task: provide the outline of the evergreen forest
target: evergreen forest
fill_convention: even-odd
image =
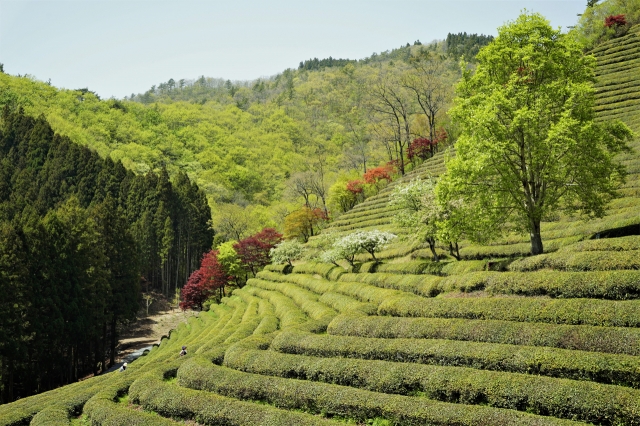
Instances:
[[[0,306],[0,357],[3,402],[48,390],[92,373],[96,374],[114,362],[118,327],[135,320],[140,302],[140,290],[153,287],[169,295],[182,286],[190,273],[199,264],[202,253],[211,246],[210,211],[204,194],[184,173],[177,174],[171,182],[165,170],[136,175],[117,161],[102,158],[95,152],[53,132],[45,117],[26,116],[21,108],[11,111],[5,106],[0,127],[0,275],[3,297]]]

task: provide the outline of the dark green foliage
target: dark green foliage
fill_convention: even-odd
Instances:
[[[228,424],[233,425],[251,425],[255,424],[268,425],[315,425],[334,424],[336,423],[306,414],[286,411],[263,405],[254,404],[220,396],[214,393],[200,392],[165,383],[160,380],[147,376],[136,381],[130,390],[131,398],[142,405],[147,410],[151,410],[166,417],[195,419],[199,424],[210,425]]]
[[[479,319],[491,319],[526,322],[538,322],[564,324],[627,327],[640,327],[640,300],[624,301],[598,300],[581,298],[576,299],[521,298],[503,297],[449,298],[438,298],[396,297],[384,301],[379,304],[378,315],[386,315],[410,317],[433,317]]]
[[[210,246],[212,237],[207,224],[211,213],[203,194],[183,175],[177,176],[172,186],[166,171],[139,176],[125,170],[122,164],[100,158],[95,152],[70,142],[66,137],[55,135],[43,117],[33,119],[20,110],[12,113],[5,107],[0,128],[0,230],[0,283],[4,297],[0,303],[0,401],[6,402],[72,382],[86,374],[104,372],[107,368],[107,358],[114,362],[118,326],[134,320],[139,307],[140,277],[169,295],[196,266],[200,256]]]
[[[514,262],[510,264],[509,269],[513,271],[533,271],[541,269],[549,269],[571,271],[595,271],[626,270],[636,270],[640,269],[640,250],[619,251],[609,250],[602,251],[590,251],[578,252],[562,251],[525,258]]]
[[[490,35],[486,36],[482,34],[468,34],[465,32],[454,34],[450,33],[447,35],[446,42],[447,52],[456,59],[463,58],[467,61],[475,61],[475,57],[481,48],[493,41],[494,37]]]
[[[310,71],[311,70],[320,70],[326,67],[342,67],[350,63],[358,63],[354,60],[333,58],[330,56],[329,58],[321,59],[315,58],[300,62],[298,69]]]

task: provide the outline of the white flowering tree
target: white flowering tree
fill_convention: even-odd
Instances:
[[[304,248],[302,244],[296,239],[286,240],[281,242],[274,247],[270,249],[270,256],[273,264],[283,264],[287,263],[292,267],[292,261],[296,260],[301,258],[304,252]]]
[[[408,228],[419,238],[423,241],[428,243],[433,256],[434,262],[439,260],[435,247],[438,234],[438,221],[443,217],[443,210],[437,201],[435,191],[435,182],[430,178],[423,180],[419,178],[413,180],[405,185],[397,186],[391,195],[389,204],[401,208],[400,212],[393,218],[400,226]]]
[[[358,253],[367,252],[371,255],[374,261],[377,261],[375,253],[380,251],[391,241],[397,236],[388,232],[384,232],[377,230],[373,231],[357,231],[347,235],[336,241],[333,246],[334,253],[330,252],[332,256],[339,256],[343,258],[353,265],[355,257]]]
[[[321,252],[318,257],[318,261],[325,263],[331,263],[337,266],[341,266],[336,262],[344,257],[341,252],[338,248],[333,247],[328,249]]]

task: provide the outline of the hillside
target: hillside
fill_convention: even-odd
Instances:
[[[93,424],[183,424],[192,420],[200,424],[308,424],[569,425],[575,424],[630,425],[640,423],[640,144],[637,136],[630,151],[621,157],[628,170],[627,182],[605,217],[587,222],[561,215],[542,226],[547,254],[524,258],[530,247],[526,236],[510,235],[490,245],[463,243],[460,250],[463,260],[457,262],[448,257],[436,264],[430,261],[427,247],[409,244],[409,236],[393,224],[394,209],[387,205],[392,187],[419,174],[442,174],[446,152],[441,152],[335,221],[328,228],[338,234],[358,229],[391,230],[402,237],[377,256],[383,263],[374,264],[363,254],[358,273],[330,264],[300,263],[288,274],[283,266],[271,266],[209,311],[181,326],[146,356],[134,362],[126,372],[101,376],[0,407],[0,425],[70,424],[69,417],[81,414]],[[635,26],[626,36],[606,42],[594,51],[598,59],[598,110],[600,119],[620,118],[640,134],[640,79],[637,72],[640,26]],[[184,344],[190,353],[182,359],[177,355]],[[313,238],[308,246],[317,246],[320,238]],[[71,419],[71,424],[82,424],[83,420]]]
[[[184,173],[204,191],[212,209],[213,223],[219,242],[238,237],[229,235],[222,224],[242,211],[247,220],[246,236],[265,227],[283,228],[283,218],[303,205],[302,197],[290,189],[301,175],[320,181],[310,199],[312,205],[338,213],[338,209],[325,203],[330,187],[338,180],[363,174],[367,169],[392,161],[404,162],[406,155],[400,155],[417,136],[434,138],[435,131],[447,126],[446,107],[452,97],[452,86],[460,73],[456,57],[473,54],[489,37],[460,34],[450,36],[450,46],[444,42],[406,46],[338,67],[331,61],[309,61],[299,69],[289,69],[274,77],[250,82],[233,82],[202,77],[193,81],[171,79],[144,93],[124,100],[102,100],[88,89],[62,90],[28,76],[15,76],[0,72],[0,108],[16,109],[21,106],[31,116],[44,115],[56,133],[67,136],[75,143],[86,146],[139,174],[166,169],[171,177]],[[413,92],[402,84],[409,81],[417,91],[439,89],[437,109],[431,126]],[[399,96],[391,108],[404,108],[409,111],[403,133],[395,136],[383,95],[392,89]]]

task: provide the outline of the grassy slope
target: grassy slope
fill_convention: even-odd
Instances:
[[[429,263],[425,249],[402,240],[382,252],[383,265],[364,264],[358,274],[330,265],[303,263],[286,276],[272,266],[222,303],[181,327],[148,355],[133,363],[127,372],[101,376],[0,407],[0,424],[69,424],[69,415],[83,412],[95,424],[173,424],[188,418],[203,424],[327,424],[385,419],[398,424],[578,424],[582,422],[610,425],[640,423],[640,236],[592,239],[596,234],[640,223],[640,138],[633,141],[634,152],[621,157],[629,171],[629,181],[605,218],[587,222],[565,217],[543,225],[543,234],[549,254],[514,260],[529,249],[526,238],[514,234],[490,246],[463,245],[461,262]],[[635,52],[640,44],[640,26],[628,36],[604,44],[595,51],[599,58],[598,108],[601,119],[620,118],[640,134],[640,74]],[[356,229],[390,229],[403,234],[392,223],[393,210],[386,207],[390,186],[332,223],[333,231],[346,233]],[[438,175],[445,169],[442,152],[413,173]],[[186,344],[190,351],[188,357],[178,358],[179,347]],[[510,269],[506,272],[487,271],[489,263]]]

